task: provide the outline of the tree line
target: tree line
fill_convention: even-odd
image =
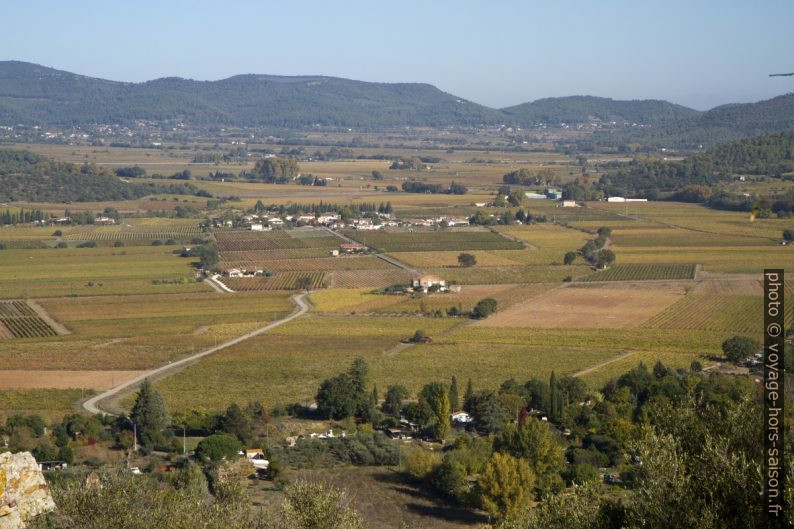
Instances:
[[[119,179],[114,171],[92,164],[76,164],[56,161],[27,151],[11,150],[0,150],[0,201],[65,202],[105,201],[110,200],[131,200],[154,194],[172,194],[211,197],[211,194],[190,184],[183,184],[127,183]]]
[[[402,184],[402,191],[410,193],[448,194],[457,195],[465,195],[468,191],[468,189],[465,185],[452,181],[448,187],[441,184],[432,184],[411,179]]]

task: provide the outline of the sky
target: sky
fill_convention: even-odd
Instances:
[[[789,0],[666,0],[584,0],[396,1],[205,1],[137,0],[133,2],[4,0],[0,25],[0,60],[22,60],[90,76],[121,81],[144,81],[169,75],[210,81],[244,73],[287,75],[325,75],[380,82],[423,82],[472,101],[498,108],[546,97],[592,95],[622,99],[663,99],[702,110],[726,103],[755,101],[794,91],[794,77],[768,77],[769,73],[794,72],[794,3]]]

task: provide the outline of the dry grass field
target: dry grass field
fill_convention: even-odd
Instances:
[[[685,294],[681,287],[669,286],[651,287],[639,284],[618,288],[601,287],[595,288],[560,287],[546,292],[523,303],[511,307],[477,323],[478,326],[489,327],[600,328],[622,328],[638,326],[653,315],[676,302]]]

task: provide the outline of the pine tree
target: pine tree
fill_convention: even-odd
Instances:
[[[557,420],[557,414],[559,402],[559,398],[555,372],[553,370],[550,376],[549,387],[550,396],[549,401],[549,409],[548,411],[550,420],[553,422]]]
[[[151,446],[161,438],[163,431],[169,426],[171,421],[165,401],[160,392],[152,387],[147,378],[141,386],[130,414],[130,417],[137,427],[137,432],[143,446]]]
[[[453,411],[458,409],[459,402],[458,393],[457,381],[455,376],[453,375],[451,380],[451,384],[449,390],[449,399],[451,408]]]
[[[357,357],[353,362],[347,373],[351,381],[353,396],[355,403],[356,411],[356,415],[361,416],[367,413],[369,405],[369,399],[367,393],[368,367],[365,361],[362,357]]]

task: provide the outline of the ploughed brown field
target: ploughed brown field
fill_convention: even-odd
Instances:
[[[684,287],[675,284],[649,285],[620,285],[620,288],[605,286],[586,288],[579,286],[571,286],[556,288],[499,312],[485,320],[475,323],[484,327],[595,328],[626,328],[638,326],[660,311],[678,301],[685,293]]]
[[[102,390],[108,389],[122,382],[139,375],[144,371],[91,370],[76,371],[62,370],[0,370],[0,390],[15,389],[65,389],[80,388]]]

